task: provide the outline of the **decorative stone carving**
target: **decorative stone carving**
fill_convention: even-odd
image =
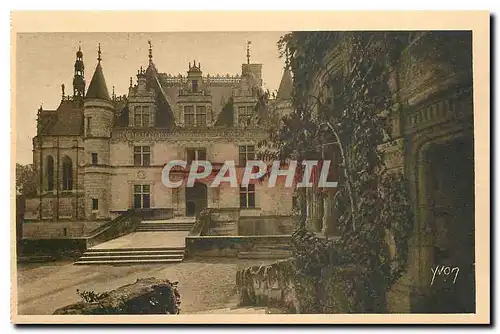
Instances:
[[[397,168],[402,167],[404,163],[404,138],[398,138],[398,139],[382,144],[378,146],[379,150],[383,152],[384,156],[384,161],[387,169],[391,170]]]
[[[471,88],[463,90],[453,97],[446,99],[442,99],[421,108],[409,114],[405,115],[405,133],[412,133],[421,130],[425,128],[439,123],[451,121],[455,119],[461,119],[465,117],[473,117],[473,108],[471,94],[470,98],[466,96],[471,93]],[[456,95],[465,95],[465,98],[460,98]]]

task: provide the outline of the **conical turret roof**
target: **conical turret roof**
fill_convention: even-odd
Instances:
[[[88,98],[93,98],[97,99],[110,100],[110,98],[106,84],[102,69],[100,62],[98,62],[85,97]]]
[[[277,99],[281,99],[282,100],[291,98],[293,89],[293,81],[292,77],[291,72],[288,68],[285,68],[282,77],[279,88],[277,94]]]

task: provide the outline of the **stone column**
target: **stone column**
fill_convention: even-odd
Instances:
[[[426,152],[426,148],[422,148],[416,165],[417,179],[417,199],[415,232],[417,237],[416,248],[416,252],[420,255],[417,257],[413,257],[413,264],[416,268],[416,289],[418,295],[416,303],[421,305],[418,307],[426,307],[426,300],[430,293],[430,285],[432,274],[431,270],[434,266],[434,246],[432,228],[432,216],[429,207],[431,203],[430,197],[428,176],[431,172]]]
[[[315,223],[315,231],[318,232],[322,232],[323,223],[324,211],[324,197],[322,193],[317,190],[315,193],[316,198],[315,201],[316,212]]]
[[[314,230],[314,200],[312,190],[312,188],[306,188],[307,211],[306,228],[311,231]]]
[[[337,223],[338,216],[335,209],[334,200],[335,193],[333,189],[329,189],[325,195],[323,203],[324,207],[323,224],[322,232],[328,236],[338,236]]]

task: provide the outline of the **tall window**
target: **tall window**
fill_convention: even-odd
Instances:
[[[198,92],[198,80],[192,80],[192,92],[194,93]]]
[[[54,161],[51,155],[47,159],[47,190],[49,191],[53,191],[54,189]]]
[[[145,209],[150,208],[150,185],[134,185],[134,191],[133,195],[134,207],[136,209]]]
[[[238,121],[239,125],[245,126],[250,124],[252,115],[253,115],[253,107],[249,106],[242,106],[238,107]]]
[[[255,208],[255,184],[248,184],[248,187],[240,187],[240,208]]]
[[[134,109],[134,125],[137,127],[149,127],[150,121],[150,115],[149,106],[136,106]]]
[[[196,108],[193,106],[185,106],[184,109],[184,123],[186,127],[205,126],[206,126],[206,106],[196,106]]]
[[[98,200],[97,198],[93,198],[92,201],[92,209],[93,211],[97,211],[98,209]]]
[[[62,190],[72,190],[73,188],[73,179],[72,162],[70,158],[66,156],[63,159],[62,170],[63,168]]]
[[[91,131],[91,118],[93,118],[89,116],[88,118],[87,116],[87,124],[86,131],[86,135],[89,136]]]
[[[149,166],[150,164],[150,147],[148,146],[134,146],[134,166]]]
[[[205,126],[206,124],[206,107],[204,106],[197,106],[196,109],[196,126]]]
[[[194,107],[192,106],[185,106],[184,109],[184,125],[190,127],[195,126],[195,120],[194,111]]]
[[[255,146],[253,145],[241,145],[243,146],[239,146],[239,166],[245,166],[248,160],[254,160],[255,158]]]
[[[189,148],[186,150],[187,154],[187,162],[189,165],[192,161],[199,160],[206,160],[207,158],[206,149],[204,148]]]
[[[91,153],[91,159],[92,165],[97,165],[98,163],[98,154],[96,153]]]

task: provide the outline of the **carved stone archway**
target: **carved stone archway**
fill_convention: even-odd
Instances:
[[[433,280],[433,270],[439,265],[446,265],[453,266],[453,263],[439,263],[438,249],[442,248],[442,243],[439,226],[453,225],[453,218],[443,222],[443,215],[436,213],[437,205],[432,182],[438,172],[446,173],[454,173],[454,171],[440,171],[438,164],[440,160],[439,151],[460,142],[465,142],[473,147],[473,131],[453,124],[449,124],[441,127],[440,131],[431,131],[419,133],[412,142],[408,163],[406,165],[410,181],[412,198],[415,216],[415,223],[414,232],[410,247],[410,255],[408,272],[409,280],[413,284],[410,298],[412,312],[429,312],[432,307],[436,307],[433,296],[436,297],[436,286],[430,285]],[[451,193],[448,189],[448,200],[452,201],[461,195]],[[456,159],[460,157],[454,156],[454,152],[447,152]],[[472,183],[473,191],[473,169],[472,176],[468,181]],[[453,208],[447,208],[448,214],[453,212]],[[448,284],[447,289],[453,287]]]

